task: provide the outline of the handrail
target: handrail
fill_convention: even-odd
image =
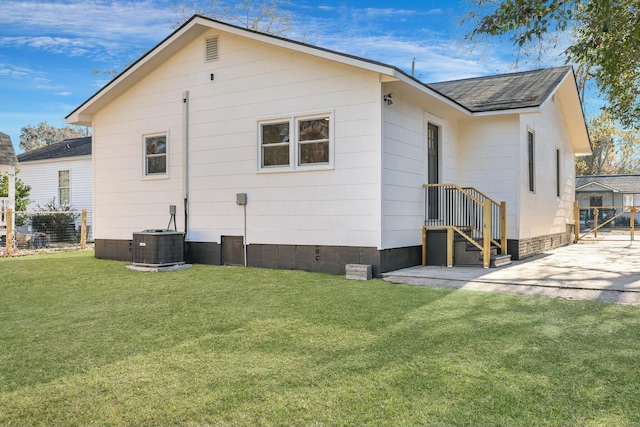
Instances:
[[[465,194],[479,204],[483,203],[483,201],[476,198],[467,191],[469,189],[474,189],[470,187],[463,188],[455,184],[423,184],[423,188],[424,188],[447,187],[453,189],[455,189]],[[482,193],[478,192],[476,193],[478,193],[482,195]]]
[[[497,203],[485,194],[472,187],[461,187],[456,184],[446,184],[422,184],[425,191],[425,213],[423,231],[423,264],[426,264],[426,230],[431,229],[446,229],[448,233],[447,243],[448,257],[448,265],[452,266],[453,260],[452,253],[453,233],[456,232],[482,251],[484,267],[488,267],[490,262],[490,252],[492,244],[500,248],[502,254],[506,254],[507,250],[506,227],[506,202]]]

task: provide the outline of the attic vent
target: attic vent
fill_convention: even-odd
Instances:
[[[219,39],[216,35],[215,37],[207,38],[205,41],[205,62],[215,61],[219,59]]]

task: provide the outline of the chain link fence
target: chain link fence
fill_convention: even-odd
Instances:
[[[0,213],[5,223],[0,225],[0,256],[9,256],[24,255],[39,252],[47,252],[85,249],[94,242],[91,231],[91,212],[86,210],[76,211],[21,211],[13,212],[10,208]]]

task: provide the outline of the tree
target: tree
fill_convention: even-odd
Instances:
[[[605,99],[607,112],[623,126],[640,129],[640,101],[638,88],[640,83],[640,0],[469,0],[476,9],[469,12],[465,21],[472,23],[473,27],[466,37],[471,40],[491,36],[507,37],[518,49],[519,53],[526,56],[542,54],[545,43],[557,47],[561,35],[571,35],[568,47],[564,52],[566,62],[575,65],[579,82],[593,81]]]
[[[640,138],[633,132],[620,128],[608,113],[603,113],[591,120],[589,124],[592,147],[592,155],[578,158],[576,162],[576,175],[583,175],[619,174],[640,172],[640,159],[636,153],[637,149],[640,145]]]
[[[29,151],[70,138],[80,137],[89,135],[88,128],[83,128],[75,126],[66,126],[62,128],[57,128],[50,125],[45,121],[40,123],[35,127],[31,125],[26,126],[21,128],[20,141],[19,146],[25,151]]]
[[[198,14],[231,24],[256,31],[276,35],[284,35],[291,26],[290,22],[291,16],[290,12],[283,10],[280,6],[286,4],[287,0],[242,0],[235,2],[231,7],[219,0],[206,0],[202,1],[194,0],[190,5],[186,6],[182,3],[175,4],[174,9],[180,17],[179,21],[175,23],[175,27],[179,26],[187,19],[193,15]]]

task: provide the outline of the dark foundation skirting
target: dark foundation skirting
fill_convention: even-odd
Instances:
[[[421,261],[421,246],[415,246],[380,250],[370,247],[332,246],[310,245],[286,245],[252,244],[247,247],[248,266],[253,267],[313,271],[341,275],[346,274],[346,264],[365,264],[372,265],[372,273],[374,277],[379,277],[381,273],[418,265]],[[222,265],[224,258],[221,244],[210,242],[185,242],[185,262],[190,263],[214,265]],[[95,239],[95,257],[103,259],[132,261],[131,240],[119,240]]]

